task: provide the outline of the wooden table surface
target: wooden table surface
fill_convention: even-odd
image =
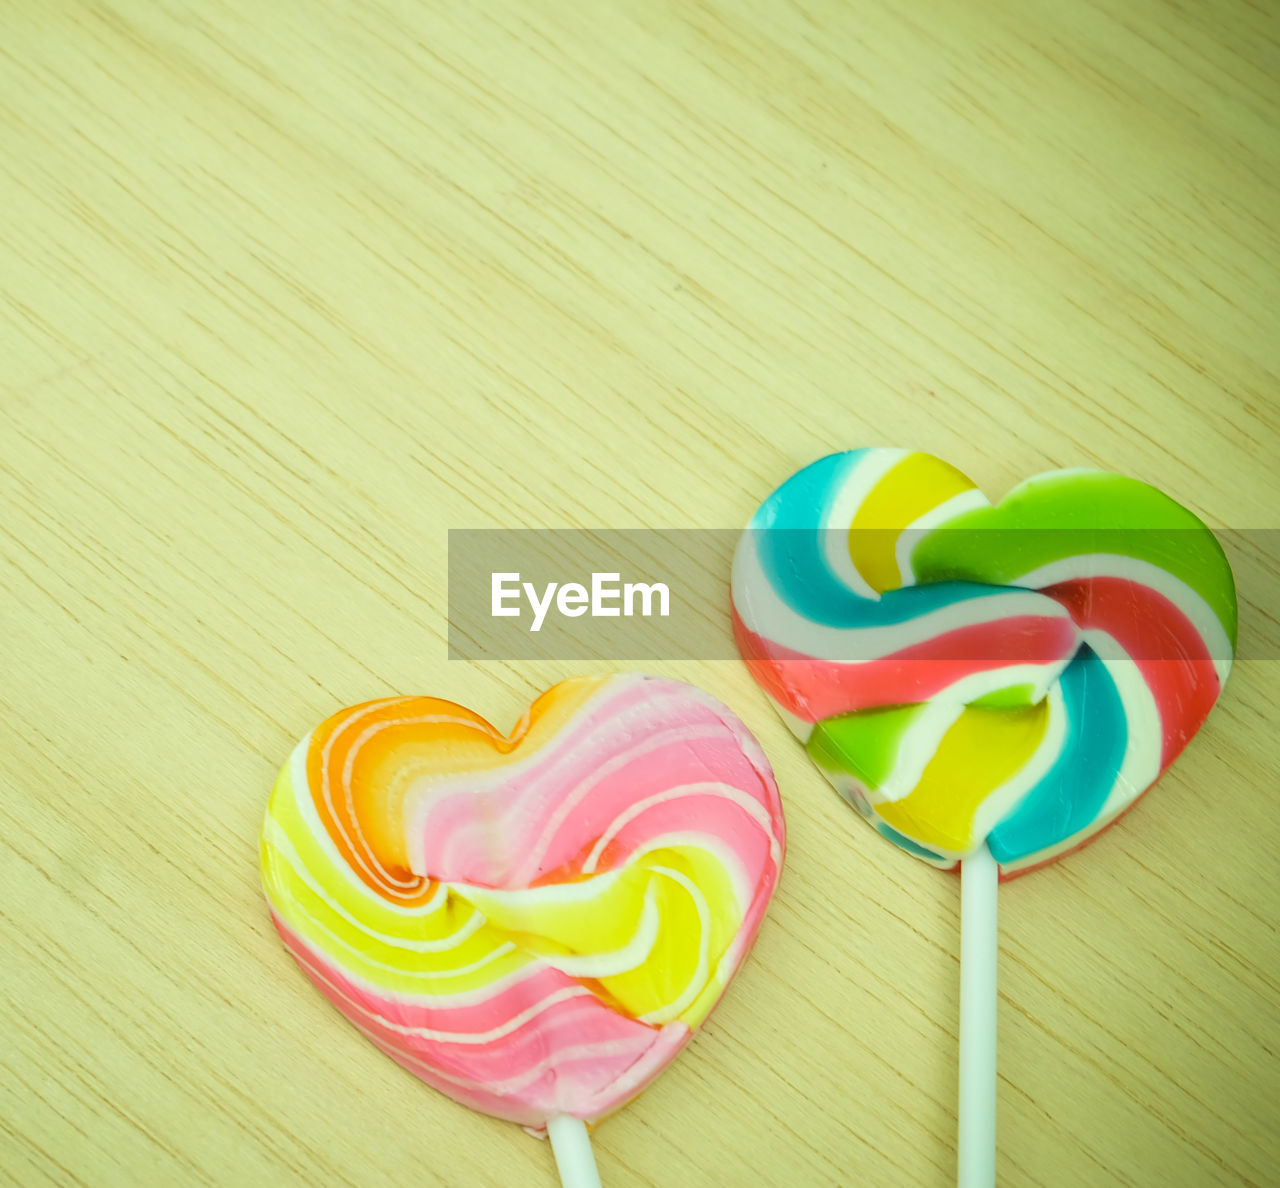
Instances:
[[[1045,467],[1102,465],[1160,484],[1218,528],[1277,528],[1280,344],[1280,11],[1272,0],[972,0],[968,3],[811,0],[501,0],[481,5],[385,0],[0,0],[0,1179],[23,1185],[552,1185],[550,1148],[436,1095],[371,1048],[306,983],[270,928],[257,876],[257,833],[271,780],[295,739],[340,705],[397,691],[442,694],[509,725],[535,693],[582,664],[450,662],[446,650],[447,529],[484,526],[737,527],[788,472],[828,451],[860,444],[907,444],[947,456],[995,494]],[[1280,1158],[1280,956],[1276,928],[1277,671],[1263,534],[1242,594],[1241,658],[1214,718],[1150,799],[1087,851],[1002,891],[999,1171],[1003,1185],[1276,1183]],[[705,1029],[660,1081],[594,1135],[605,1185],[945,1185],[953,1177],[959,886],[878,839],[831,793],[736,661],[651,665],[704,686],[740,712],[773,757],[790,815],[789,865],[753,956]]]

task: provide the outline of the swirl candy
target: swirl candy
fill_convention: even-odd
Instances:
[[[1095,471],[1058,471],[1028,479],[993,507],[961,472],[930,455],[866,448],[821,459],[784,482],[757,511],[734,556],[734,630],[743,657],[825,775],[885,837],[937,866],[961,866],[961,951],[958,1167],[960,1188],[991,1188],[995,1181],[997,877],[1030,869],[1085,843],[1134,802],[1174,760],[1213,708],[1235,651],[1236,603],[1230,568],[1212,533],[1188,511],[1145,483]]]
[[[823,772],[882,834],[925,860],[949,868],[986,844],[1006,875],[1044,863],[1086,842],[1132,804],[1176,758],[1210,712],[1228,675],[1236,639],[1236,602],[1231,570],[1213,534],[1194,515],[1149,485],[1117,475],[1081,470],[1051,472],[1026,480],[994,507],[960,471],[929,455],[877,447],[827,456],[786,480],[757,511],[736,552],[733,579],[734,628],[742,656]]]
[[[756,741],[736,717],[711,697],[675,680],[627,675],[564,681],[539,697],[508,736],[468,709],[430,697],[398,697],[350,707],[329,718],[299,743],[275,784],[262,832],[261,870],[274,921],[285,943],[312,981],[373,1043],[420,1078],[463,1104],[540,1132],[557,1117],[597,1120],[631,1100],[680,1051],[721,995],[749,950],[777,880],[784,847],[783,816],[772,772]]]

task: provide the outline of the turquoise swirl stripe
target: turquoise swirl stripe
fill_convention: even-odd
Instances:
[[[1113,787],[1125,755],[1128,734],[1124,707],[1113,679],[1105,665],[1087,645],[1083,645],[1059,678],[1066,723],[1064,740],[1052,767],[988,835],[990,851],[1000,863],[1011,862],[1050,848],[1089,827],[1095,821]]]
[[[865,449],[830,455],[799,471],[774,492],[755,514],[748,531],[753,531],[763,570],[774,589],[798,615],[829,627],[860,628],[895,625],[957,603],[1009,593],[1011,589],[968,581],[944,581],[887,592],[879,600],[865,599],[849,588],[830,568],[823,548],[825,530],[847,535],[847,526],[826,530],[820,529],[838,493],[862,458],[873,451]],[[1029,604],[1031,614],[1038,604]]]

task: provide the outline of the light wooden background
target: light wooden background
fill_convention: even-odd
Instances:
[[[1280,342],[1280,19],[1274,0],[687,1],[496,0],[482,5],[386,0],[0,0],[0,1179],[24,1185],[551,1185],[549,1147],[437,1096],[371,1049],[306,984],[271,931],[257,881],[256,833],[272,777],[295,739],[339,705],[392,692],[444,694],[510,725],[530,697],[580,665],[466,665],[445,659],[446,529],[484,526],[735,527],[784,475],[832,448],[881,443],[919,446],[953,459],[994,494],[1047,466],[1101,465],[1159,483],[1218,527],[1277,527]],[[1095,847],[1003,891],[999,1178],[1007,1185],[1276,1183],[1280,1159],[1280,949],[1277,945],[1277,664],[1263,644],[1267,559],[1255,546],[1242,593],[1245,652],[1214,719],[1154,795]],[[754,727],[774,760],[790,813],[790,864],[755,953],[714,1018],[663,1080],[595,1134],[606,1185],[945,1185],[953,1174],[958,885],[879,841],[829,792],[736,662],[660,665],[717,693]]]

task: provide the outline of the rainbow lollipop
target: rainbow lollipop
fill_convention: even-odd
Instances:
[[[741,655],[820,769],[881,835],[936,866],[962,869],[962,958],[959,1161],[962,1184],[994,1181],[996,887],[998,878],[1028,871],[1083,845],[1130,807],[1176,758],[1215,705],[1230,668],[1236,636],[1236,600],[1231,570],[1214,535],[1194,515],[1157,490],[1136,480],[1086,469],[1052,472],[1028,479],[994,507],[962,472],[930,455],[880,448],[831,455],[794,474],[761,505],[737,547],[733,573],[734,628]]]
[[[749,950],[777,881],[784,845],[783,816],[770,766],[752,735],[726,707],[689,685],[660,678],[628,675],[564,681],[539,697],[508,736],[463,706],[430,697],[399,697],[352,706],[329,718],[300,741],[275,783],[262,832],[261,868],[273,919],[286,945],[313,983],[372,1042],[415,1075],[466,1106],[550,1136],[565,1185],[599,1185],[585,1127],[629,1102],[678,1054],[720,997]]]

